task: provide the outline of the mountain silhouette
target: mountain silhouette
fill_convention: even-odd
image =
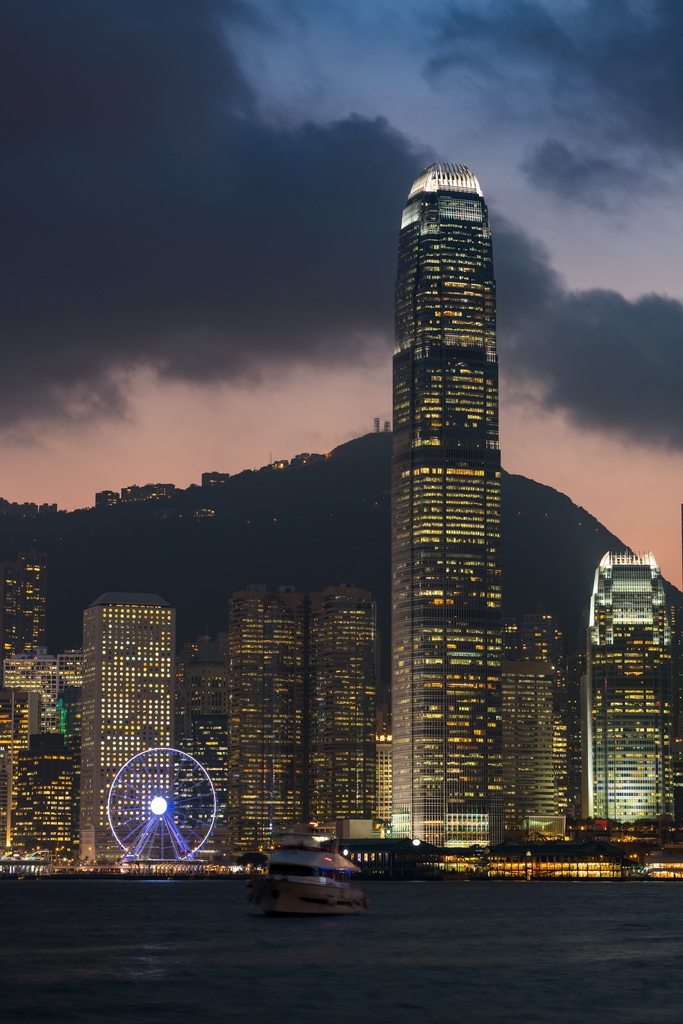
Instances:
[[[266,467],[233,475],[225,483],[176,491],[173,497],[24,518],[0,516],[0,559],[14,559],[18,552],[34,548],[48,555],[48,643],[53,652],[81,644],[83,609],[105,591],[158,592],[177,609],[178,645],[199,635],[227,630],[229,595],[251,583],[265,583],[270,589],[289,584],[306,593],[344,582],[369,589],[377,600],[383,677],[386,682],[389,666],[390,612],[390,474],[391,434],[369,434],[337,447],[326,458],[307,460],[281,469]],[[516,616],[542,608],[555,614],[571,648],[585,624],[595,569],[605,551],[626,546],[591,515],[560,492],[522,476],[503,473],[503,587],[505,615]]]

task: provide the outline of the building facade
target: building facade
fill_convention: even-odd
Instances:
[[[396,341],[393,373],[392,566],[393,835],[415,837],[439,846],[468,844],[472,830],[488,831],[491,842],[500,839],[502,823],[501,745],[499,724],[500,666],[502,651],[500,518],[501,471],[498,438],[498,376],[492,243],[486,205],[477,178],[465,167],[433,164],[414,183],[404,210],[400,234],[396,299]]]
[[[277,833],[293,823],[356,818],[371,819],[376,815],[375,722],[376,607],[368,591],[342,585],[309,595],[296,593],[293,587],[280,587],[275,595],[259,585],[232,595],[227,646],[230,700],[230,775],[229,812],[230,837],[236,850],[268,849]]]
[[[59,668],[57,656],[49,655],[46,648],[40,647],[29,652],[24,652],[4,660],[3,676],[5,689],[10,689],[38,693],[40,703],[38,731],[42,733],[56,733],[60,731],[60,714],[58,704],[60,693]]]
[[[307,619],[307,603],[304,595],[294,593],[292,588],[280,587],[277,594],[269,594],[264,587],[256,586],[233,594],[230,606],[228,645],[232,695],[232,730],[230,815],[230,836],[236,849],[255,850],[269,847],[275,834],[289,823],[302,820],[306,798],[305,721],[305,654]]]
[[[205,636],[197,638],[198,643],[185,645],[182,660],[177,673],[177,692],[176,741],[178,748],[193,755],[209,773],[216,792],[217,806],[216,819],[210,842],[211,850],[224,853],[228,844],[228,798],[230,777],[231,693],[229,686],[229,671],[225,655]]]
[[[121,854],[107,823],[107,800],[110,787],[119,769],[134,755],[148,748],[170,745],[173,739],[172,718],[174,696],[175,610],[157,594],[105,593],[84,612],[83,654],[83,694],[81,728],[81,857],[90,860],[115,859]]]
[[[12,817],[12,846],[17,852],[26,854],[46,849],[57,859],[73,860],[78,854],[78,840],[79,834],[75,793],[77,782],[73,755],[67,750],[62,735],[53,733],[31,736],[28,749],[20,750],[16,759],[13,784]]]
[[[17,561],[0,563],[0,638],[3,658],[46,647],[47,555],[31,552],[19,554]]]
[[[661,571],[652,554],[606,553],[596,571],[590,610],[587,669],[582,686],[584,816],[611,819],[626,822],[673,813],[673,780],[672,747],[673,707],[671,633]]]
[[[554,815],[556,808],[554,768],[554,743],[553,714],[554,666],[544,661],[504,661],[502,665],[502,713],[503,773],[505,800],[505,829],[512,832],[522,830],[524,818],[533,815]]]
[[[377,643],[376,606],[369,591],[341,584],[310,596],[309,656],[307,687],[308,817],[319,822],[350,818],[373,819],[376,814],[376,647]]]

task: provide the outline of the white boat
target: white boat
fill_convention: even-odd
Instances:
[[[266,873],[255,877],[247,883],[247,899],[266,915],[329,915],[362,913],[368,907],[368,901],[362,889],[351,881],[360,868],[338,853],[338,840],[301,833],[284,834],[270,856]]]

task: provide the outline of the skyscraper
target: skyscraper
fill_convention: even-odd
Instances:
[[[207,637],[198,638],[199,643],[185,646],[181,684],[177,675],[177,685],[182,688],[181,699],[182,713],[176,716],[177,746],[195,757],[209,773],[216,791],[217,805],[216,819],[211,839],[211,848],[224,848],[228,838],[228,824],[227,815],[230,767],[230,711],[229,672],[226,659]]]
[[[304,595],[293,593],[293,588],[281,587],[278,594],[267,593],[265,586],[255,585],[245,591],[235,592],[230,603],[229,647],[232,699],[231,791],[229,816],[231,838],[237,848],[251,850],[269,847],[276,833],[289,823],[301,820],[304,812],[306,769],[304,743],[306,600]]]
[[[4,801],[0,814],[3,832],[0,836],[0,847],[12,847],[12,807],[13,803],[12,780],[19,751],[28,749],[31,736],[40,733],[40,693],[33,691],[24,691],[13,689],[0,689],[0,755],[2,755],[0,800]]]
[[[498,439],[498,378],[492,242],[486,205],[477,179],[466,167],[433,164],[413,183],[403,215],[400,234],[396,299],[396,339],[393,375],[394,387],[392,573],[393,836],[414,836],[441,845],[469,844],[473,828],[497,842],[502,832],[502,794],[500,732],[500,667],[502,648],[500,530],[500,457]]]
[[[109,830],[106,809],[109,789],[119,769],[135,754],[151,747],[169,745],[172,740],[172,723],[175,645],[175,611],[157,594],[105,593],[84,611],[83,656],[83,697],[81,727],[81,856],[93,860],[115,858],[121,853]]]
[[[32,551],[28,553],[20,553],[16,563],[8,562],[0,563],[0,638],[4,657],[20,654],[46,645],[46,583],[47,579],[46,556]]]
[[[58,657],[47,653],[47,649],[39,647],[30,652],[25,651],[15,656],[6,658],[4,662],[3,677],[5,688],[36,693],[39,697],[40,705],[40,716],[39,733],[56,733],[61,731],[58,701],[60,694]]]
[[[554,744],[553,713],[554,665],[540,660],[502,662],[502,718],[505,827],[510,830],[520,830],[524,818],[530,815],[552,815],[557,813],[556,791],[553,766]]]
[[[522,630],[522,657],[529,661],[543,661],[552,665],[554,678],[553,691],[553,769],[555,792],[555,813],[566,814],[569,800],[569,739],[572,734],[572,709],[568,694],[568,681],[563,649],[563,635],[559,628],[555,615],[540,610],[531,614],[524,614]]]
[[[370,592],[343,584],[311,595],[295,593],[293,587],[280,587],[275,595],[258,585],[232,595],[228,641],[231,734],[230,832],[237,849],[268,848],[276,833],[292,823],[315,820],[321,823],[332,819],[373,818],[376,810],[375,695],[376,608]]]
[[[12,842],[15,849],[21,852],[28,853],[38,850],[50,850],[56,858],[72,859],[78,853],[78,830],[74,815],[77,804],[74,798],[76,779],[73,754],[66,749],[63,737],[58,734],[44,734],[30,737],[29,749],[18,751],[13,782],[13,809]]]
[[[376,606],[369,591],[343,584],[310,596],[309,672],[307,712],[309,757],[309,813],[313,819],[321,822],[337,819],[357,818],[372,819],[377,814],[376,799]]]
[[[670,626],[661,571],[652,554],[606,553],[597,568],[590,608],[587,668],[582,687],[584,816],[630,821],[674,812],[671,741],[673,724]]]

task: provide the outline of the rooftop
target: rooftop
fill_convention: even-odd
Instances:
[[[659,569],[656,559],[652,552],[643,552],[639,553],[625,552],[607,552],[603,557],[600,563],[600,568],[611,568],[617,565],[644,566],[648,566],[655,569]]]
[[[451,191],[473,193],[483,197],[483,192],[475,175],[464,165],[444,163],[435,163],[430,166],[415,180],[409,194],[409,199],[419,192]]]
[[[89,606],[94,607],[108,605],[147,605],[169,607],[169,603],[157,594],[149,593],[105,592]]]

